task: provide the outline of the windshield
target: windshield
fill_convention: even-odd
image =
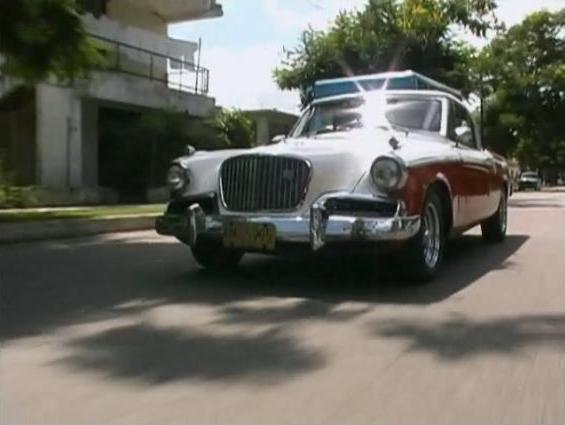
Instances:
[[[442,104],[440,100],[420,97],[398,96],[381,96],[377,99],[367,100],[360,98],[346,99],[325,102],[314,105],[305,112],[299,121],[291,137],[312,137],[320,134],[327,133],[348,131],[361,128],[396,128],[413,131],[439,132],[441,127]]]

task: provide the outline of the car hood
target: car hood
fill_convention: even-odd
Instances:
[[[409,166],[426,158],[435,158],[439,155],[445,155],[446,149],[452,150],[447,140],[438,135],[414,133],[409,134],[383,130],[373,131],[356,130],[351,132],[330,133],[307,138],[290,138],[276,145],[262,146],[249,149],[225,150],[208,152],[200,151],[192,156],[180,158],[176,161],[185,163],[191,174],[190,191],[203,192],[205,187],[209,190],[215,190],[218,185],[219,170],[224,160],[243,154],[251,155],[255,154],[260,155],[291,156],[307,160],[311,166],[312,172],[309,193],[319,194],[330,191],[353,190],[363,177],[367,175],[374,160],[381,155],[395,155],[402,159]]]
[[[420,132],[409,133],[386,130],[359,130],[355,131],[336,133],[330,133],[307,138],[296,138],[288,139],[283,143],[270,146],[256,148],[256,151],[275,154],[292,154],[309,158],[324,158],[328,156],[337,156],[344,161],[355,161],[367,168],[380,155],[393,155],[399,157],[409,166],[416,162],[420,162],[422,158],[429,157],[443,153],[452,146],[448,140],[437,134]]]

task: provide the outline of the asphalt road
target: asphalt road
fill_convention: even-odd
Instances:
[[[284,261],[257,256],[247,257],[239,271],[218,275],[199,270],[183,245],[148,232],[34,244],[0,246],[0,342],[0,424],[47,424],[314,423],[466,424],[477,423],[522,424],[565,424],[565,193],[519,193],[511,200],[510,233],[504,245],[484,245],[475,230],[451,244],[443,275],[434,283],[416,288],[398,279],[389,268],[364,262],[309,259]]]

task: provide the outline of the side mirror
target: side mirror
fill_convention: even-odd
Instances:
[[[466,125],[464,126],[460,126],[456,128],[455,129],[455,130],[456,141],[458,145],[460,143],[468,146],[472,144],[473,136],[471,128]]]
[[[186,156],[190,156],[192,155],[196,152],[196,148],[193,146],[189,144],[185,147],[184,153]]]
[[[275,136],[271,139],[271,140],[269,144],[271,145],[273,144],[277,144],[283,142],[287,137],[286,135],[280,134]]]

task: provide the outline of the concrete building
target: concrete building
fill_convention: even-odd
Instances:
[[[298,119],[297,115],[273,109],[260,109],[258,110],[251,110],[245,111],[246,115],[253,121],[255,127],[256,141],[256,145],[265,145],[270,143],[275,136],[283,135],[287,136],[290,131]]]
[[[39,186],[53,197],[52,203],[106,202],[114,194],[100,187],[98,174],[99,112],[103,107],[130,110],[173,109],[201,117],[211,114],[215,107],[215,100],[208,96],[209,70],[195,65],[198,43],[172,39],[167,36],[167,28],[170,23],[223,16],[222,7],[213,0],[80,0],[86,12],[83,19],[89,35],[103,53],[109,65],[102,70],[93,72],[91,79],[68,86],[51,80],[31,88],[24,88],[8,77],[0,76],[0,159],[11,172],[15,184]]]

